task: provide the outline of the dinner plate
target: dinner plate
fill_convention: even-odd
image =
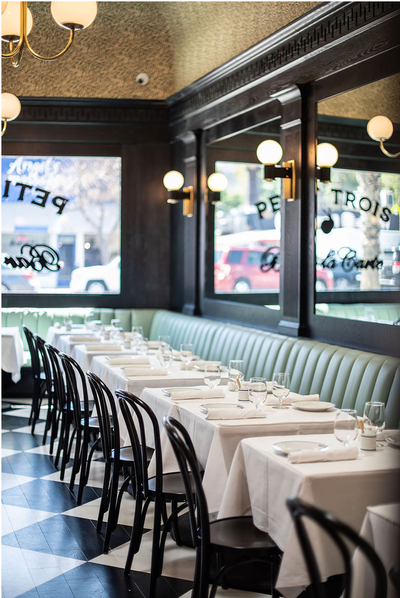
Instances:
[[[186,387],[178,387],[162,388],[162,392],[167,396],[171,396],[171,391],[181,391],[196,390],[201,391],[202,389],[195,387],[188,386]]]
[[[330,447],[324,444],[310,441],[286,441],[273,444],[272,447],[278,454],[282,455],[287,456],[291,453],[296,452],[303,450],[311,450],[322,451],[326,450]]]
[[[244,406],[237,403],[218,402],[215,402],[211,403],[204,403],[200,405],[200,410],[205,413],[207,413],[212,409],[224,409],[228,408],[239,409],[244,409]]]
[[[329,402],[315,401],[295,401],[290,404],[295,407],[303,411],[315,412],[319,412],[326,411],[331,408],[336,406],[334,404]]]
[[[390,436],[386,436],[385,439],[388,443],[391,446],[395,447],[400,448],[400,437]]]

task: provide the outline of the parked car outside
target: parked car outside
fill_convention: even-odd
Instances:
[[[120,256],[117,256],[107,264],[80,268],[77,268],[71,272],[70,290],[75,293],[87,292],[92,293],[100,293],[109,292],[116,293],[120,292]]]

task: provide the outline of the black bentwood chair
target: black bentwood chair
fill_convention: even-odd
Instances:
[[[336,545],[343,559],[345,568],[344,581],[344,591],[343,598],[350,598],[351,594],[352,568],[352,561],[348,546],[344,540],[349,540],[362,551],[374,571],[375,579],[375,589],[374,598],[387,598],[387,581],[385,569],[379,557],[370,545],[346,524],[339,520],[335,516],[305,502],[298,498],[290,497],[287,501],[287,505],[294,521],[300,544],[306,563],[311,582],[314,598],[328,598],[321,579],[313,548],[304,525],[303,518],[307,518],[318,524],[328,535]]]
[[[39,355],[40,355],[43,366],[45,381],[45,385],[48,402],[48,408],[46,421],[42,443],[45,446],[47,438],[47,434],[50,430],[54,422],[55,412],[55,407],[54,378],[50,359],[46,347],[46,343],[40,336],[35,334],[34,338]],[[51,434],[50,449],[50,454],[53,454],[54,439]]]
[[[25,326],[22,326],[28,344],[31,360],[33,383],[32,405],[29,420],[29,424],[32,424],[31,434],[34,434],[36,422],[39,417],[41,402],[46,393],[46,385],[45,374],[41,370],[40,357],[34,336],[30,329]]]
[[[269,535],[257,529],[254,525],[251,517],[236,517],[217,520],[210,523],[207,503],[202,484],[201,474],[198,469],[196,454],[189,435],[184,426],[173,417],[169,416],[164,418],[164,425],[176,456],[180,469],[186,492],[192,541],[197,550],[194,584],[191,598],[208,598],[209,574],[211,558],[215,553],[218,562],[225,556],[238,556],[235,561],[219,569],[211,590],[210,598],[214,598],[218,585],[229,571],[245,563],[256,562],[262,562],[270,565],[271,577],[271,588],[275,587],[276,576],[281,559],[281,552]],[[189,470],[193,477],[195,485],[195,501],[192,496]],[[273,588],[271,596],[275,597],[279,595]]]
[[[69,430],[72,416],[72,410],[67,401],[66,386],[60,359],[60,352],[53,346],[47,343],[45,346],[51,364],[53,375],[53,389],[54,397],[52,419],[51,438],[50,445],[53,446],[58,434],[59,427],[61,419],[61,428],[54,464],[57,468],[65,440],[68,449]],[[65,449],[63,456],[60,479],[63,480],[67,461],[66,455],[67,449]]]
[[[164,548],[168,532],[173,528],[177,545],[181,545],[176,518],[180,512],[186,508],[186,497],[185,488],[179,473],[169,473],[163,474],[160,433],[157,418],[149,406],[136,396],[126,391],[117,390],[116,394],[127,428],[134,455],[134,478],[135,482],[134,495],[136,502],[132,534],[124,574],[129,575],[131,569],[133,558],[140,548],[147,510],[150,502],[154,502],[154,517],[149,598],[155,598],[157,579],[162,575]],[[154,438],[155,477],[148,477],[148,457],[145,426],[146,419],[150,423]],[[166,502],[171,503],[172,513],[168,519],[166,508]],[[164,528],[161,535],[161,519],[163,520]],[[190,489],[191,475],[187,480]]]

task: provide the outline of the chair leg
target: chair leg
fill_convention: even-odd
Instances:
[[[51,435],[50,440],[50,444],[49,451],[51,456],[53,454],[54,446],[55,439],[57,438],[59,423],[59,414],[58,416],[56,405],[54,405],[52,413]]]
[[[64,442],[64,438],[67,433],[66,428],[66,418],[64,413],[62,413],[61,416],[61,428],[60,432],[59,441],[56,454],[54,463],[55,467],[58,467],[59,460],[60,458],[61,452]]]
[[[112,476],[110,497],[109,506],[109,513],[104,543],[103,552],[108,553],[111,536],[112,532],[114,528],[115,510],[117,500],[118,490],[118,486],[119,468],[114,465]]]
[[[83,492],[84,488],[86,485],[90,467],[90,463],[91,462],[87,463],[87,451],[88,447],[85,437],[82,444],[80,459],[81,471],[80,473],[79,484],[77,502],[78,505],[81,505]]]
[[[142,492],[138,491],[136,500],[134,518],[129,548],[124,571],[125,575],[129,575],[131,569],[134,556],[139,550],[143,533],[145,518],[150,501],[147,498],[143,506],[143,497]]]
[[[47,440],[47,435],[51,428],[52,419],[53,411],[54,408],[53,403],[54,397],[50,396],[48,398],[48,408],[45,427],[43,435],[42,444],[43,445],[45,445]]]
[[[111,468],[110,462],[107,462],[105,466],[105,470],[104,474],[102,495],[97,523],[96,531],[101,532],[103,521],[104,515],[108,508],[108,502],[110,489],[109,488]]]
[[[63,453],[61,469],[60,474],[60,480],[64,480],[65,471],[67,463],[69,462],[72,445],[76,432],[76,429],[73,429],[71,436],[69,438],[70,421],[67,417],[66,425],[64,442],[63,443]]]
[[[172,522],[172,528],[174,533],[175,539],[177,546],[182,546],[182,542],[179,529],[179,524],[178,519],[179,518],[175,517]],[[171,501],[171,508],[173,513],[176,510],[177,506],[177,502],[175,501]]]
[[[74,461],[72,469],[69,487],[70,490],[73,491],[75,482],[75,478],[81,466],[83,467],[83,464],[81,460],[82,431],[79,429],[77,429],[76,438],[76,444],[75,448]]]

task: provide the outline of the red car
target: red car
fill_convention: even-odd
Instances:
[[[279,246],[275,244],[268,247],[264,246],[254,248],[240,247],[216,249],[215,253],[214,276],[214,288],[216,293],[247,293],[253,291],[279,292]],[[331,290],[335,287],[332,272],[317,265],[316,291]]]

